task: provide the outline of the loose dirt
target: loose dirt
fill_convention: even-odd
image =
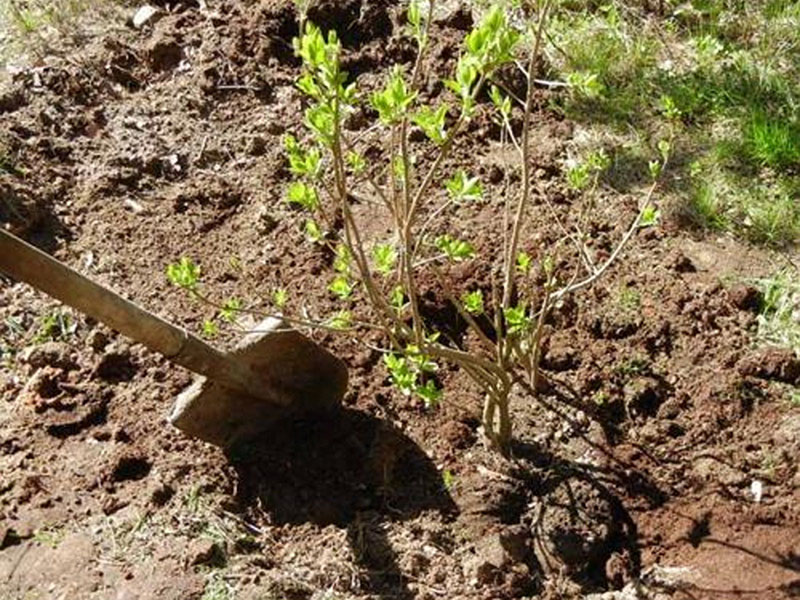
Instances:
[[[569,598],[604,592],[603,598],[660,597],[773,599],[800,596],[800,413],[787,399],[800,370],[794,354],[755,343],[754,290],[741,282],[770,271],[769,256],[731,240],[697,239],[667,222],[638,233],[615,267],[595,286],[565,301],[548,322],[544,358],[547,382],[539,400],[515,397],[516,441],[511,462],[485,451],[478,435],[480,397],[467,379],[447,367],[439,374],[447,396],[435,411],[392,391],[373,340],[317,333],[315,338],[347,361],[352,377],[343,412],[329,419],[286,423],[267,437],[226,454],[183,436],[164,422],[173,398],[190,381],[187,373],[22,285],[0,279],[0,333],[16,353],[0,367],[0,598],[156,598]],[[267,306],[272,289],[282,285],[297,309],[322,317],[337,309],[322,276],[330,259],[303,240],[301,216],[281,201],[289,175],[280,145],[284,133],[301,133],[302,98],[293,83],[299,69],[290,44],[297,30],[289,1],[162,4],[162,16],[138,31],[120,22],[108,32],[21,69],[0,92],[0,138],[18,169],[0,173],[0,222],[65,262],[194,332],[212,313],[167,284],[164,265],[188,255],[201,265],[207,294]],[[308,17],[343,37],[346,67],[365,92],[380,84],[386,67],[415,57],[392,2],[348,0],[321,2]],[[507,151],[488,141],[497,132],[481,106],[452,161],[469,160],[485,183],[488,202],[461,207],[449,216],[449,230],[469,236],[480,253],[496,252]],[[536,208],[523,244],[530,253],[557,236],[545,199],[567,220],[576,198],[564,187],[562,167],[575,126],[549,109],[552,91],[542,93],[535,126]],[[607,192],[591,224],[598,258],[608,253],[636,213],[637,196]],[[461,8],[436,21],[427,73],[445,75],[473,18]],[[445,300],[443,282],[423,281],[424,311],[453,339],[467,331]],[[467,265],[446,272],[453,282],[491,288],[486,274]],[[386,230],[366,203],[357,212],[374,237]],[[366,108],[347,127],[368,136],[372,116]],[[60,312],[61,322],[41,340],[42,317]],[[366,155],[380,156],[380,139],[374,136]],[[439,84],[424,89],[426,99],[445,93]],[[239,334],[231,330],[214,343],[230,345]],[[754,481],[763,487],[760,502],[753,495]]]

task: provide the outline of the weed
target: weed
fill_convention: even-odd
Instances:
[[[764,341],[793,349],[796,353],[800,353],[800,280],[794,272],[786,270],[777,273],[771,277],[757,282],[762,292],[762,302],[757,319],[758,327],[758,336]]]
[[[641,295],[639,291],[634,288],[625,286],[620,289],[617,300],[620,309],[625,312],[633,312],[638,310],[641,305]]]
[[[224,579],[223,575],[216,571],[208,577],[201,600],[234,600],[236,589]]]
[[[455,484],[455,475],[449,470],[445,468],[442,472],[442,484],[444,488],[448,492],[452,490]]]
[[[72,336],[77,329],[77,322],[73,321],[70,315],[59,310],[57,310],[41,318],[39,328],[33,340],[36,344],[51,341],[56,341],[65,340]]]
[[[34,531],[33,540],[39,544],[47,546],[53,549],[57,548],[64,539],[65,533],[62,528],[54,526],[47,526],[47,527]]]
[[[622,361],[615,369],[616,374],[626,379],[650,372],[650,362],[647,358],[636,356]]]

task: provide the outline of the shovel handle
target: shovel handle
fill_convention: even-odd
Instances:
[[[0,270],[14,278],[28,284],[83,313],[107,325],[113,329],[159,353],[172,362],[235,389],[252,392],[254,387],[252,373],[245,367],[186,331],[169,323],[110,290],[96,283],[31,245],[0,228]]]

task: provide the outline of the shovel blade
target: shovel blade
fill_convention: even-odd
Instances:
[[[271,317],[262,322],[236,346],[230,355],[250,368],[270,388],[265,395],[274,396],[274,402],[256,398],[203,377],[197,377],[193,383],[178,396],[169,417],[170,423],[187,434],[224,448],[258,436],[279,420],[334,410],[339,406],[346,390],[348,378],[347,369],[342,361],[280,319]]]

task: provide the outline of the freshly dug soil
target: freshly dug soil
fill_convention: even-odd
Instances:
[[[13,349],[0,369],[0,598],[293,598],[567,598],[605,592],[602,598],[786,598],[800,595],[800,412],[786,400],[800,376],[800,361],[790,352],[756,344],[754,290],[728,283],[767,273],[769,258],[730,239],[694,239],[668,222],[639,232],[613,268],[594,286],[564,301],[547,324],[543,361],[547,384],[539,399],[514,398],[515,444],[511,461],[484,450],[478,431],[480,396],[464,375],[445,367],[440,374],[446,397],[434,411],[393,391],[375,347],[383,340],[316,333],[314,338],[347,361],[352,379],[342,412],[331,417],[284,423],[262,439],[224,454],[169,427],[164,420],[173,399],[191,380],[186,372],[21,284],[0,278],[0,349]],[[326,289],[328,257],[304,241],[301,215],[281,201],[290,176],[280,148],[284,133],[301,134],[302,97],[293,85],[299,69],[290,46],[297,29],[290,1],[235,1],[205,9],[195,2],[160,3],[162,15],[138,31],[121,22],[79,47],[66,48],[19,72],[0,92],[0,138],[18,168],[0,174],[0,224],[180,326],[196,331],[213,313],[167,283],[164,266],[188,255],[202,266],[204,289],[213,298],[241,297],[248,305],[268,306],[272,289],[285,287],[293,307],[319,318],[339,308]],[[364,92],[377,88],[389,65],[414,61],[395,3],[372,0],[325,1],[317,4],[308,18],[342,35],[346,67]],[[480,254],[497,253],[507,152],[494,142],[496,129],[481,106],[450,163],[471,165],[485,184],[487,202],[460,206],[446,218],[448,229],[471,239]],[[551,110],[551,92],[541,92],[534,134],[536,204],[522,244],[532,254],[558,237],[548,204],[567,221],[578,198],[564,187],[562,167],[575,126]],[[608,253],[636,214],[637,196],[607,192],[591,222],[598,258]],[[473,17],[461,8],[436,20],[427,74],[446,75]],[[441,281],[421,281],[426,315],[452,339],[463,339],[466,328],[446,302]],[[468,264],[447,271],[453,283],[490,289],[488,274]],[[383,152],[366,108],[347,124],[369,140],[368,158]],[[366,202],[357,211],[370,238],[389,230]],[[230,346],[239,334],[227,330],[215,343]],[[429,100],[445,93],[438,84],[422,90]],[[57,324],[43,334],[43,318],[55,315]],[[764,492],[756,502],[754,481]]]

